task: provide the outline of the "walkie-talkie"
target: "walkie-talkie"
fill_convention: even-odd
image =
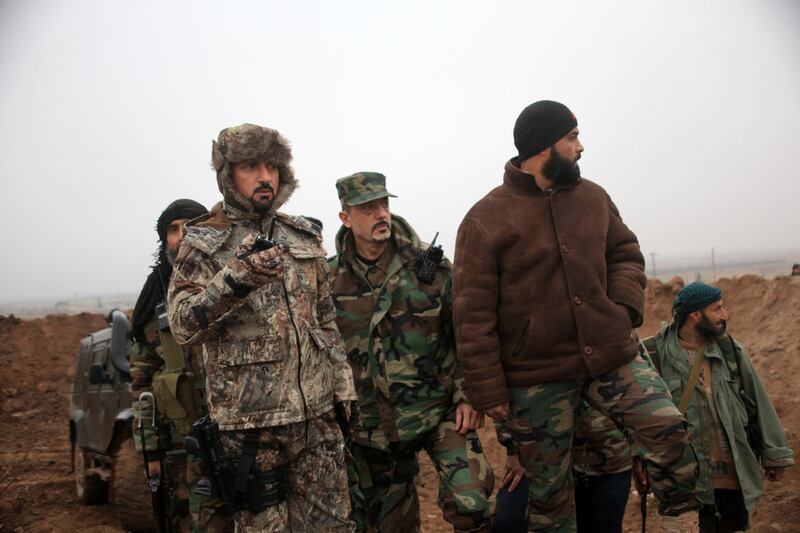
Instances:
[[[275,246],[277,242],[273,240],[274,229],[277,217],[273,216],[270,226],[269,231],[266,237],[263,233],[258,235],[254,244],[252,248],[256,251],[261,251],[269,249]]]
[[[438,232],[437,232],[430,246],[423,257],[417,269],[416,275],[418,280],[426,284],[432,284],[435,278],[436,271],[443,256],[443,250],[441,246],[435,246],[436,239],[438,238]]]
[[[244,253],[237,256],[238,259],[244,259],[250,256],[273,247],[278,243],[272,239],[273,237],[276,219],[278,217],[273,217],[271,223],[268,234],[267,236],[262,233],[257,236],[250,251]]]

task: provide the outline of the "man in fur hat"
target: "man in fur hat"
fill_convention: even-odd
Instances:
[[[237,529],[252,531],[350,531],[348,488],[342,431],[348,432],[357,417],[357,397],[336,324],[336,314],[330,295],[326,255],[318,227],[306,219],[277,212],[298,185],[290,165],[291,153],[288,143],[277,131],[250,124],[223,129],[212,147],[212,162],[223,199],[207,216],[191,222],[177,258],[169,290],[169,321],[177,341],[191,345],[203,344],[209,415],[219,427],[222,448],[237,464],[231,479]]]

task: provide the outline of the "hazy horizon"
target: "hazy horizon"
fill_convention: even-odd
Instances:
[[[800,119],[800,5],[794,0],[676,2],[435,2],[409,1],[398,5],[369,2],[214,2],[200,1],[0,0],[0,139],[4,260],[0,269],[0,303],[85,294],[137,293],[147,275],[157,243],[154,225],[162,209],[175,198],[190,197],[210,207],[221,198],[209,165],[211,141],[223,127],[249,121],[278,129],[291,143],[300,187],[282,211],[321,218],[329,255],[338,225],[335,179],[362,169],[386,173],[394,212],[408,219],[426,242],[436,233],[451,259],[458,226],[468,207],[501,182],[504,162],[515,154],[511,133],[518,112],[532,101],[548,98],[566,103],[577,115],[583,144],[582,174],[604,186],[639,239],[645,257],[704,256],[714,247],[718,256],[800,250],[795,212],[800,195],[800,152],[794,127]]]

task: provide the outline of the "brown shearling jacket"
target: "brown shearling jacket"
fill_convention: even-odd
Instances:
[[[638,352],[632,329],[642,323],[645,283],[644,262],[635,234],[624,224],[615,205],[602,187],[584,178],[572,185],[543,192],[536,184],[533,176],[520,170],[514,158],[506,164],[503,183],[471,207],[458,230],[454,266],[454,320],[459,361],[463,367],[468,399],[481,410],[510,401],[508,386],[528,386],[543,382],[586,379],[602,374],[629,362]]]

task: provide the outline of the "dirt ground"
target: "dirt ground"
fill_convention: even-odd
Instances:
[[[83,313],[78,315],[54,315],[47,318],[21,321],[12,317],[0,316],[0,531],[122,532],[112,507],[108,505],[85,507],[77,502],[71,473],[67,412],[75,355],[80,340],[85,334],[105,327],[103,316]],[[730,316],[730,333],[747,347],[783,422],[793,450],[800,450],[800,395],[797,387],[800,370],[800,277],[767,279],[750,275],[719,281]],[[751,522],[755,533],[800,531],[800,468],[790,468],[783,482],[769,485]],[[435,532],[449,531],[436,504],[437,484],[435,472],[424,456],[422,470],[417,481],[421,502],[424,531]],[[648,286],[646,322],[639,332],[643,335],[655,334],[660,321],[669,319],[671,301],[680,284],[654,281]],[[492,431],[484,429],[481,434],[488,457],[499,479],[504,467],[505,453],[498,445]],[[639,532],[638,496],[632,493],[625,521],[625,532]],[[657,533],[655,516],[648,517],[648,532]]]

